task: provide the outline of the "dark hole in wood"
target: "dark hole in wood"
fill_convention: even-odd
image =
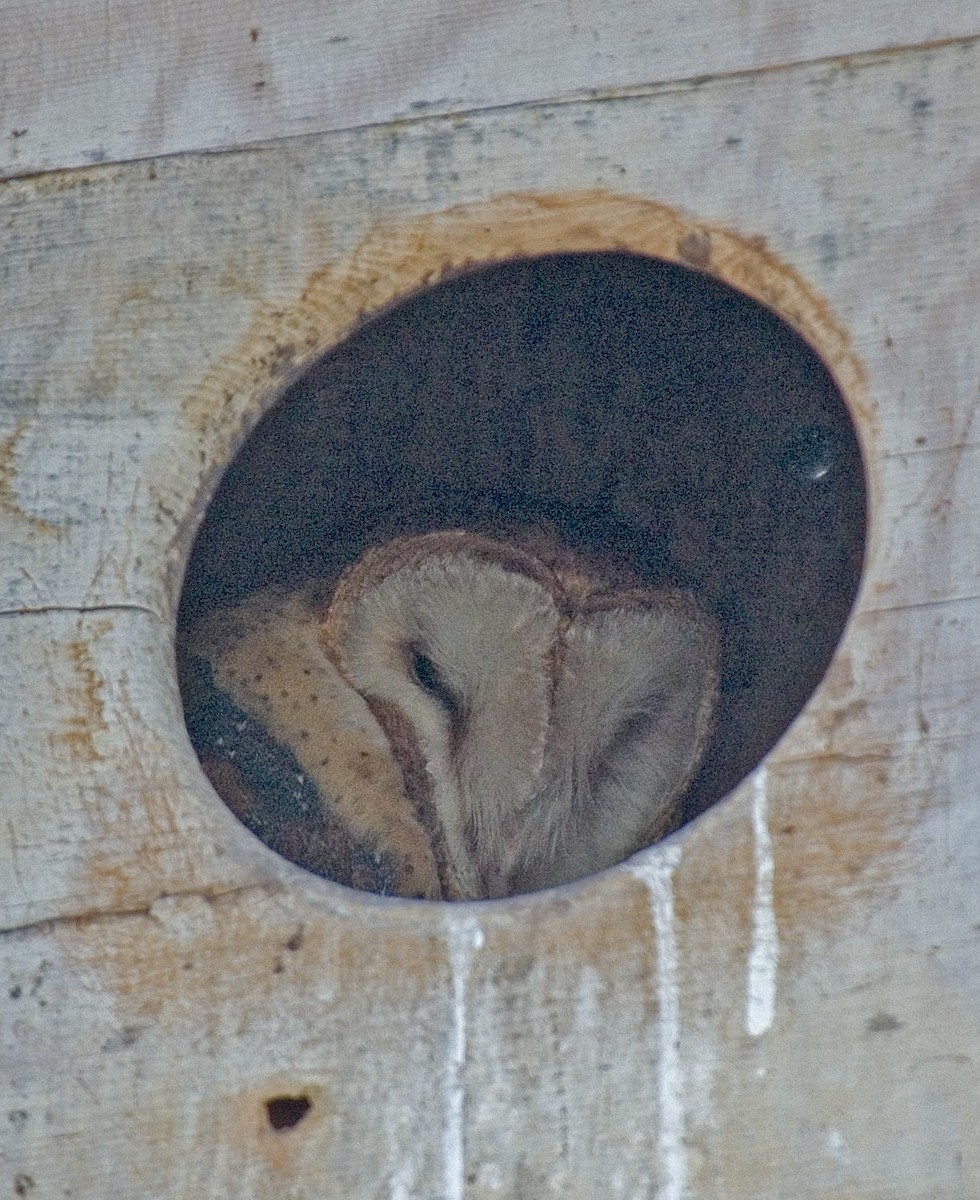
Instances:
[[[633,253],[559,253],[472,269],[418,293],[376,318],[310,368],[256,427],[223,478],[198,534],[186,573],[180,624],[274,582],[287,585],[333,573],[371,544],[401,533],[456,527],[490,531],[507,521],[550,522],[570,545],[625,555],[648,583],[689,589],[720,622],[723,636],[722,693],[714,742],[684,803],[687,821],[729,792],[777,741],[820,681],[846,622],[860,579],[865,544],[866,494],[860,449],[846,406],[830,372],[811,347],[777,315],[707,274]],[[274,847],[316,870],[323,854],[283,834],[283,816],[252,809],[244,816],[229,794],[231,807]],[[226,748],[239,722],[187,697],[188,727],[203,760],[221,729]],[[351,884],[385,892],[385,866],[353,849]],[[298,790],[288,829],[303,821],[313,802]]]
[[[266,1107],[269,1124],[276,1131],[293,1128],[305,1118],[312,1106],[311,1100],[305,1095],[298,1096],[280,1096],[266,1100]]]

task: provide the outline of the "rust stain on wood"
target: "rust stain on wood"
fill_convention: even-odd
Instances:
[[[96,830],[82,875],[83,886],[101,896],[110,906],[123,908],[133,903],[133,897],[144,894],[147,875],[166,874],[165,860],[178,856],[186,862],[189,876],[193,874],[192,864],[201,847],[189,839],[187,829],[176,819],[175,806],[181,784],[172,765],[168,731],[147,730],[144,715],[131,696],[125,671],[113,683],[113,708],[110,719],[115,727],[130,731],[124,741],[117,742],[112,760],[114,777],[111,808],[90,810],[89,819]],[[130,851],[122,858],[116,849],[122,840]],[[96,759],[104,759],[93,742],[91,750]],[[94,684],[102,697],[103,681]],[[103,714],[102,729],[110,728]]]
[[[678,253],[682,260],[699,269],[704,269],[709,266],[711,257],[711,242],[710,235],[703,231],[697,230],[689,233],[680,239],[677,245]]]
[[[96,744],[96,736],[108,729],[105,713],[105,682],[98,670],[93,643],[108,625],[100,622],[101,630],[96,628],[90,638],[79,637],[66,643],[65,652],[76,680],[72,698],[76,701],[65,716],[62,729],[54,736],[67,750],[72,761],[97,762],[103,757]]]
[[[27,432],[30,423],[22,419],[11,433],[0,442],[0,512],[19,520],[27,522],[35,533],[49,535],[58,533],[58,526],[50,521],[25,511],[17,501],[14,487],[17,476],[17,458],[18,444]]]
[[[224,1098],[216,1122],[216,1143],[234,1150],[244,1163],[262,1161],[269,1180],[281,1195],[293,1180],[298,1183],[308,1180],[315,1167],[308,1157],[313,1153],[321,1164],[330,1152],[334,1110],[330,1092],[319,1079],[310,1080],[306,1071],[283,1071],[271,1075],[234,1096]],[[294,1124],[277,1129],[270,1123],[268,1104],[290,1098],[303,1099],[309,1106],[304,1115]]]
[[[739,955],[729,960],[732,970],[739,970],[749,931],[754,878],[751,822],[730,811],[720,811],[709,829],[696,823],[689,829],[693,845],[685,844],[682,858],[675,875],[675,914],[680,927],[697,928],[697,936],[707,952]],[[731,935],[733,928],[741,932],[733,946]]]
[[[854,904],[880,906],[889,899],[903,873],[896,870],[897,861],[908,852],[908,840],[926,810],[939,801],[934,793],[909,794],[896,776],[897,759],[889,742],[882,739],[873,695],[867,695],[867,672],[859,670],[846,646],[839,649],[811,709],[818,746],[799,761],[775,762],[770,777],[775,800],[771,811],[777,868],[773,886],[777,917],[787,929],[795,927],[832,938]],[[880,645],[875,673],[879,678],[898,648]]]
[[[783,967],[801,958],[811,938],[833,940],[839,936],[856,907],[865,912],[884,905],[891,897],[901,875],[895,871],[896,859],[906,853],[906,841],[918,814],[913,810],[900,811],[895,803],[886,762],[852,763],[828,754],[824,759],[809,760],[793,773],[776,771],[770,776],[774,798],[771,808],[774,855],[773,905],[779,932]]]
[[[70,969],[96,987],[119,1026],[150,1025],[170,1039],[202,1038],[238,1057],[254,1047],[268,1057],[268,1015],[273,1012],[282,1031],[278,1041],[281,1072],[233,1100],[234,1128],[273,1133],[266,1123],[265,1103],[270,1097],[306,1092],[313,1100],[313,1110],[295,1132],[317,1129],[329,1111],[326,1098],[309,1079],[293,1071],[296,1044],[309,1048],[312,1028],[320,1031],[324,1065],[337,1060],[328,1048],[338,1037],[358,1037],[356,1030],[363,1025],[373,1043],[390,1042],[394,1053],[411,1029],[398,1014],[420,1012],[450,991],[444,940],[438,920],[423,920],[414,926],[403,920],[367,929],[360,923],[297,914],[305,909],[272,885],[214,897],[192,894],[160,898],[147,913],[90,917],[56,927],[55,935]],[[271,1137],[261,1145],[273,1156],[279,1153]]]
[[[569,979],[584,969],[595,970],[603,979],[648,976],[653,970],[654,947],[649,936],[649,905],[643,889],[599,876],[567,889],[529,896],[510,903],[510,919],[489,921],[484,925],[485,945],[474,969],[498,996],[517,991],[559,1006],[569,995]],[[534,987],[524,986],[533,975],[538,981]]]

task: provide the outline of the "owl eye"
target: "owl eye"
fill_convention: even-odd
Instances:
[[[424,690],[437,698],[444,691],[445,687],[437,668],[431,658],[418,648],[410,647],[410,669],[413,680]]]
[[[439,702],[450,716],[455,718],[461,709],[459,699],[444,678],[440,670],[429,655],[417,643],[407,646],[407,656],[410,674],[413,680],[420,688]]]

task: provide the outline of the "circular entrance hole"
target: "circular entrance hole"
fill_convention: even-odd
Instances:
[[[653,837],[681,826],[721,798],[760,761],[806,702],[828,665],[857,591],[865,542],[866,496],[859,445],[842,394],[815,351],[777,315],[707,274],[632,252],[550,254],[468,270],[411,296],[374,319],[311,366],[260,422],[224,475],[200,528],[187,568],[178,625],[179,660],[188,730],[214,788],[249,828],[284,856],[349,886],[388,894],[452,896],[453,890],[422,880],[443,862],[445,832],[418,810],[398,811],[407,774],[429,782],[416,738],[413,765],[386,756],[391,724],[370,736],[341,718],[320,668],[326,657],[319,625],[338,576],[368,548],[434,530],[461,530],[527,548],[527,531],[620,578],[619,587],[683,590],[717,628],[721,646],[718,696],[709,743],[695,775]],[[414,681],[433,695],[446,684],[413,642]],[[543,885],[527,870],[509,886],[487,885],[486,896]]]

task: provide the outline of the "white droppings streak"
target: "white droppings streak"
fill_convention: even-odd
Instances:
[[[404,1166],[390,1181],[389,1200],[412,1200],[414,1179],[410,1166]]]
[[[452,1020],[446,1077],[446,1115],[444,1131],[444,1193],[447,1200],[463,1200],[465,1185],[465,1145],[464,1140],[466,1032],[466,994],[473,954],[483,945],[484,937],[482,930],[473,918],[450,913],[447,922],[449,960],[452,994]]]
[[[597,1037],[602,1025],[602,1012],[600,1000],[603,985],[601,975],[594,968],[584,967],[581,972],[576,1000],[576,1026],[579,1036],[593,1039]]]
[[[758,1037],[769,1030],[774,1019],[778,954],[778,933],[773,904],[773,882],[774,864],[772,844],[768,824],[767,801],[767,773],[765,767],[759,767],[754,778],[753,805],[753,822],[755,865],[755,888],[752,912],[752,943],[748,960],[746,1010],[746,1029],[751,1036]]]
[[[658,1140],[663,1176],[657,1195],[659,1200],[681,1200],[686,1186],[687,1162],[684,1135],[683,1078],[680,1056],[679,962],[674,911],[673,874],[682,854],[678,845],[659,847],[649,861],[636,865],[634,872],[649,888],[652,914],[657,942],[657,990],[659,1017],[658,1095],[660,1124]]]

